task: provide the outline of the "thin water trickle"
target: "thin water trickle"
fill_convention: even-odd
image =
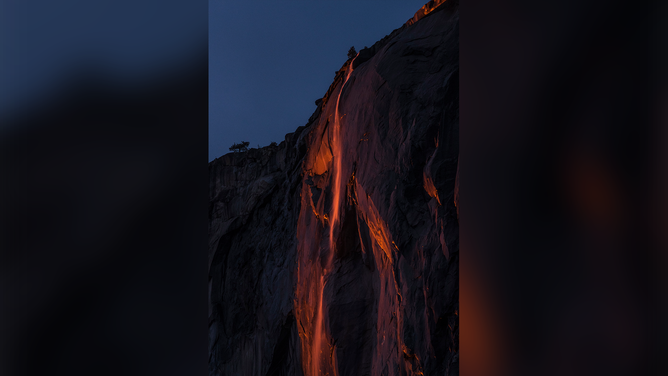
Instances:
[[[335,251],[334,229],[338,225],[339,219],[339,208],[341,200],[341,161],[342,157],[341,132],[341,117],[339,109],[340,101],[344,88],[353,70],[353,59],[348,66],[346,76],[342,84],[337,98],[335,110],[335,116],[330,138],[330,146],[333,154],[332,165],[333,182],[332,191],[332,205],[331,214],[329,217],[329,248],[320,278],[319,289],[318,306],[314,323],[314,336],[312,352],[311,369],[311,376],[322,375],[323,371],[321,367],[323,363],[323,345],[329,345],[324,328],[323,302],[324,288],[326,284],[326,276],[330,272]],[[335,366],[328,361],[326,366],[332,369],[333,376],[337,374]]]

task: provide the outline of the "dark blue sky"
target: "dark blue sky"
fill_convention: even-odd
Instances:
[[[208,0],[209,25],[204,23],[207,3],[203,1],[163,0],[104,0],[93,2],[82,0],[65,0],[58,2],[42,0],[6,0],[0,8],[0,120],[21,111],[33,111],[61,96],[70,81],[85,68],[107,83],[131,90],[171,76],[171,72],[187,66],[201,48],[208,25],[210,61],[210,98],[209,161],[226,153],[233,142],[249,141],[252,147],[265,146],[273,141],[281,142],[286,134],[305,124],[315,109],[314,101],[325,94],[336,72],[345,61],[348,49],[353,45],[358,49],[371,45],[407,21],[427,0],[257,1]],[[0,131],[5,127],[5,121],[0,121]]]
[[[252,147],[265,146],[274,141],[280,144],[286,134],[305,124],[316,107],[314,101],[323,96],[334,78],[334,73],[345,62],[348,49],[354,45],[357,50],[371,45],[407,21],[428,0],[374,1],[353,0],[347,1],[241,1],[209,0],[209,80],[210,84],[209,111],[210,115],[209,138],[209,161],[229,152],[229,146],[238,141],[249,141]]]
[[[79,74],[82,67],[93,71],[97,78],[125,88],[152,85],[155,80],[163,80],[188,65],[204,46],[207,30],[207,2],[200,0],[100,0],[96,1],[80,0],[49,1],[45,0],[3,0],[0,5],[0,119],[20,110],[34,110],[60,96],[74,75]],[[0,123],[0,131],[6,125]]]

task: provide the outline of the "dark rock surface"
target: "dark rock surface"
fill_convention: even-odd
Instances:
[[[433,1],[424,6],[409,22],[343,65],[306,126],[300,127],[278,145],[225,155],[210,163],[209,285],[210,289],[210,375],[458,375],[458,219],[454,193],[458,162],[459,87],[458,2]]]

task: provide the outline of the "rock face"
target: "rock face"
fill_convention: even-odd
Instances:
[[[307,125],[299,128],[278,145],[223,156],[210,163],[209,293],[210,297],[210,375],[458,375],[458,219],[454,196],[458,162],[458,60],[458,1],[431,1],[403,26],[344,64]]]

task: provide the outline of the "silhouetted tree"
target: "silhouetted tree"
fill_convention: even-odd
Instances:
[[[248,150],[249,142],[247,141],[241,141],[243,142],[237,144],[237,143],[234,144],[228,149],[235,152],[247,151]]]
[[[357,54],[357,52],[354,46],[352,46],[349,50],[347,55],[349,59],[350,59],[354,58]]]

